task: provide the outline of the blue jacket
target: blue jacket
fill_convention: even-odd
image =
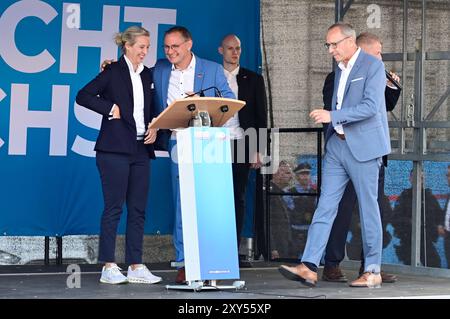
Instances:
[[[228,98],[236,98],[228,85],[223,68],[220,64],[207,60],[195,56],[196,60],[194,86],[194,92],[197,92],[208,87],[215,86],[220,90],[223,97]],[[158,112],[162,112],[167,106],[167,100],[169,81],[171,73],[172,64],[166,59],[159,59],[153,68],[153,75],[155,87],[155,105]],[[209,90],[204,92],[206,96],[214,97],[215,91],[213,90]]]
[[[384,64],[379,60],[361,50],[357,59],[349,75],[344,92],[341,110],[336,110],[337,93],[341,72],[340,68],[336,68],[336,72],[332,102],[331,122],[326,133],[326,141],[334,132],[334,126],[339,125],[343,125],[346,140],[352,154],[358,161],[365,161],[377,158],[390,153],[391,150],[384,91],[386,86],[386,80]]]
[[[218,88],[224,98],[236,98],[234,94],[231,90],[227,82],[224,72],[223,66],[215,62],[199,58],[200,57],[195,56],[196,60],[194,86],[194,92],[214,86]],[[153,77],[155,90],[154,103],[158,114],[162,112],[167,106],[167,101],[169,82],[171,73],[172,65],[167,59],[159,59],[153,68]],[[158,135],[158,140],[157,142],[158,148],[167,149],[168,141],[169,136],[166,131],[165,137]],[[214,97],[215,95],[215,90],[208,90],[204,92],[205,96]]]

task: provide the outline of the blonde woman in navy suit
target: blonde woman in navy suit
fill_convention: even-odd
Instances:
[[[104,116],[95,147],[97,166],[101,177],[104,202],[104,209],[101,220],[99,251],[99,261],[105,262],[100,281],[101,283],[117,284],[130,282],[139,283],[160,283],[161,278],[152,274],[142,263],[142,251],[145,215],[149,186],[150,163],[149,158],[154,159],[153,144],[156,138],[156,130],[147,128],[154,115],[151,71],[142,64],[150,44],[149,32],[142,27],[134,26],[116,35],[115,41],[124,53],[118,62],[113,63],[78,92],[76,102]],[[125,200],[127,204],[126,247],[125,262],[129,265],[127,277],[123,275],[115,262],[115,244],[117,229]]]

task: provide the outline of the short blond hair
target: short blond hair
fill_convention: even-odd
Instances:
[[[360,46],[361,44],[366,45],[371,45],[375,43],[379,43],[382,44],[381,39],[376,35],[372,33],[366,32],[362,32],[357,36],[356,41],[357,45]]]
[[[142,27],[138,26],[131,26],[124,31],[116,34],[114,39],[116,44],[121,48],[123,53],[125,54],[126,52],[125,44],[127,43],[132,46],[136,43],[136,38],[140,36],[145,36],[149,37],[150,36],[149,31]]]

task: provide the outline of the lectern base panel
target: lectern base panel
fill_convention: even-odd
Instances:
[[[245,281],[234,281],[232,285],[216,285],[217,281],[216,280],[212,280],[211,279],[210,284],[205,284],[205,281],[192,281],[185,285],[166,285],[166,289],[181,290],[191,290],[195,292],[201,291],[204,290],[237,290],[241,289],[245,287]]]

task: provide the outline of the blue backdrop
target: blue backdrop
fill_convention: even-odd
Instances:
[[[194,38],[194,52],[201,57],[221,62],[217,49],[222,37],[229,33],[235,33],[241,38],[243,49],[241,64],[255,71],[260,71],[259,30],[259,0],[201,0],[101,1],[79,0],[75,3],[30,0],[18,1],[2,0],[0,4],[0,75],[0,235],[28,235],[57,236],[77,234],[97,234],[103,203],[99,175],[95,165],[93,147],[100,124],[100,116],[75,104],[74,100],[78,90],[98,73],[101,60],[108,58],[117,58],[120,53],[113,42],[114,33],[134,24],[141,24],[151,32],[151,48],[145,64],[151,67],[157,58],[164,57],[162,46],[163,32],[175,24],[187,26]],[[160,156],[152,165],[151,186],[145,233],[172,234],[173,213],[171,188],[169,184],[169,158]]]

